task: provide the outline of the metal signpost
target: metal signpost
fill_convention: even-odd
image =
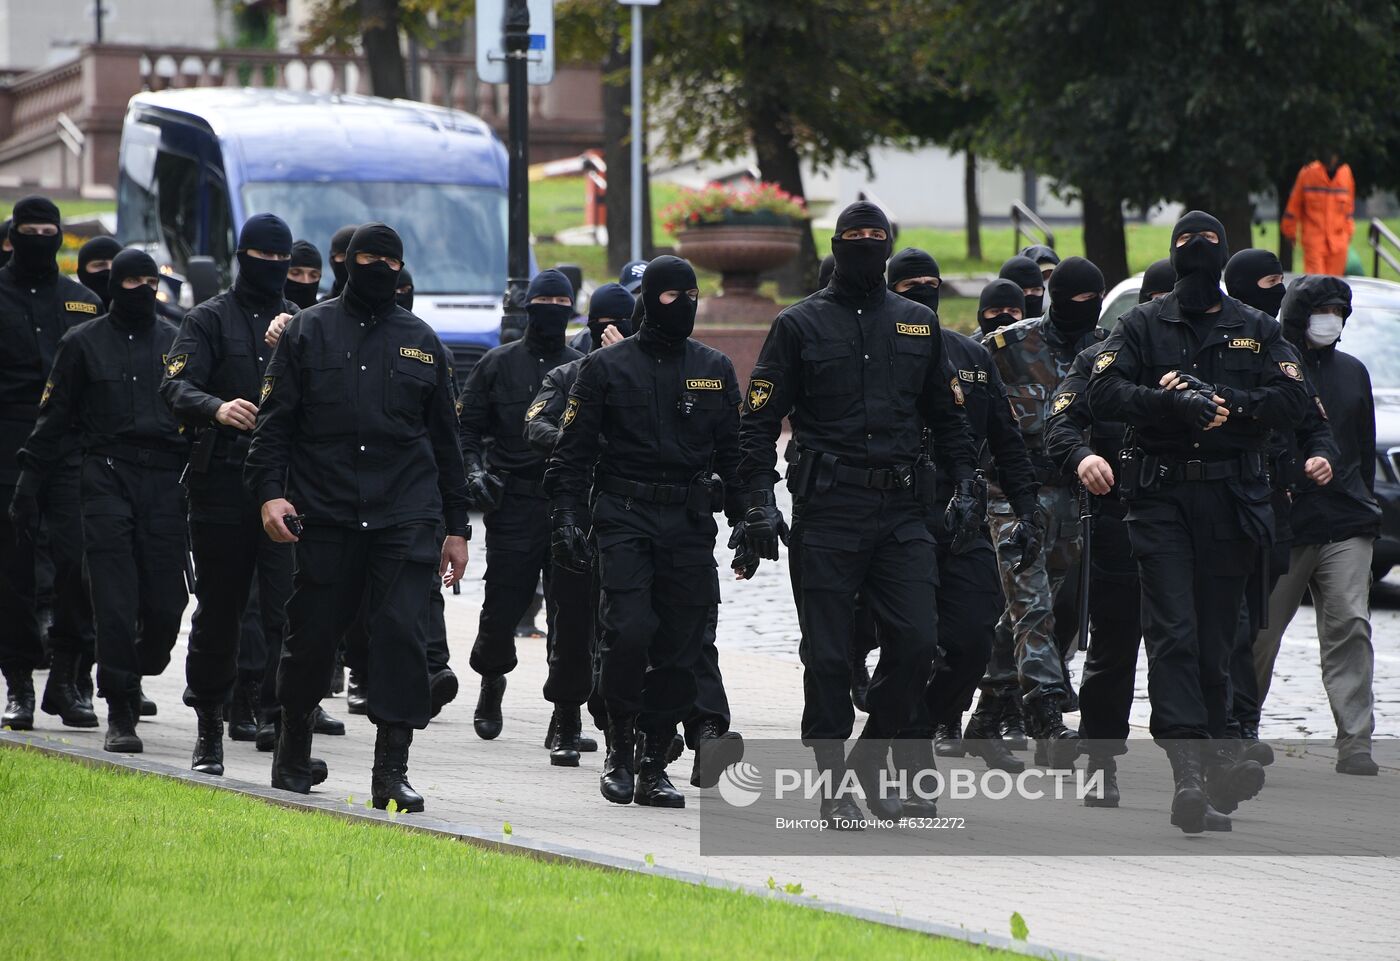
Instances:
[[[660,0],[618,0],[623,5],[631,7],[631,179],[630,260],[642,260],[642,219],[643,211],[642,192],[643,122],[643,25],[642,6],[659,6]]]

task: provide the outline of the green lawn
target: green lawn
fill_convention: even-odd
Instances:
[[[0,901],[0,922],[10,958],[187,959],[417,958],[668,958],[920,958],[954,961],[1016,957],[1010,954],[876,925],[770,898],[702,888],[657,877],[541,862],[527,857],[488,852],[452,840],[277,808],[246,797],[143,775],[104,771],[18,749],[0,747],[0,796],[8,800],[0,834],[10,893]]]

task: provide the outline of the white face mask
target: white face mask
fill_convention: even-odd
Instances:
[[[1310,314],[1306,335],[1306,339],[1311,346],[1318,348],[1326,347],[1336,342],[1342,331],[1344,322],[1342,318],[1334,314],[1328,313]]]

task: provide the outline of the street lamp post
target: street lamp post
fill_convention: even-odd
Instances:
[[[503,306],[502,343],[523,337],[526,322],[525,299],[529,281],[528,110],[527,76],[530,18],[526,0],[509,0],[503,19],[504,48],[508,90],[509,215],[508,220],[508,282]]]

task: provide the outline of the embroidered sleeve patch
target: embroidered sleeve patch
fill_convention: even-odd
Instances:
[[[545,407],[547,402],[542,400],[534,403],[528,408],[525,417],[526,421],[531,420],[537,416]]]
[[[1232,349],[1244,349],[1249,350],[1255,353],[1260,353],[1261,345],[1258,340],[1251,338],[1232,338],[1229,342],[1228,346]]]
[[[898,322],[896,324],[896,332],[900,334],[915,336],[931,336],[931,326],[927,324],[909,324]]]
[[[46,406],[50,398],[55,385],[52,380],[48,380],[45,384],[38,407],[42,408]]]
[[[698,378],[696,379],[687,379],[686,384],[686,389],[699,390],[722,390],[724,385],[722,379],[704,378]]]
[[[958,375],[961,380],[971,383],[975,383],[977,379],[976,372],[972,371],[962,370],[958,370]]]
[[[1115,362],[1116,358],[1116,351],[1108,351],[1102,353],[1096,358],[1093,369],[1095,373],[1099,373],[1105,370]]]
[[[570,397],[567,402],[561,423],[561,429],[566,428],[572,423],[576,416],[579,408],[579,403],[578,399],[574,397]]]
[[[757,411],[763,408],[770,398],[774,387],[772,382],[760,379],[753,379],[750,384],[747,396],[749,411]]]
[[[1299,366],[1296,362],[1282,361],[1278,363],[1281,370],[1287,377],[1296,381],[1303,381],[1303,375]]]
[[[965,395],[957,377],[950,379],[950,389],[956,404],[963,407],[965,403]]]
[[[400,355],[406,358],[413,359],[425,364],[431,365],[435,363],[434,355],[418,348],[406,347],[400,347]]]
[[[64,303],[64,309],[70,312],[81,313],[95,316],[99,313],[96,305],[81,301],[70,301]]]
[[[260,392],[259,406],[265,404],[273,390],[275,383],[275,377],[271,376],[264,376]]]
[[[169,357],[166,364],[166,372],[168,377],[177,377],[185,367],[188,361],[188,354],[180,354]]]
[[[977,382],[984,384],[989,383],[988,374],[986,370],[979,369],[977,372]]]
[[[1076,392],[1068,392],[1057,395],[1052,403],[1051,410],[1051,415],[1057,415],[1062,413],[1071,406],[1076,396]]]

